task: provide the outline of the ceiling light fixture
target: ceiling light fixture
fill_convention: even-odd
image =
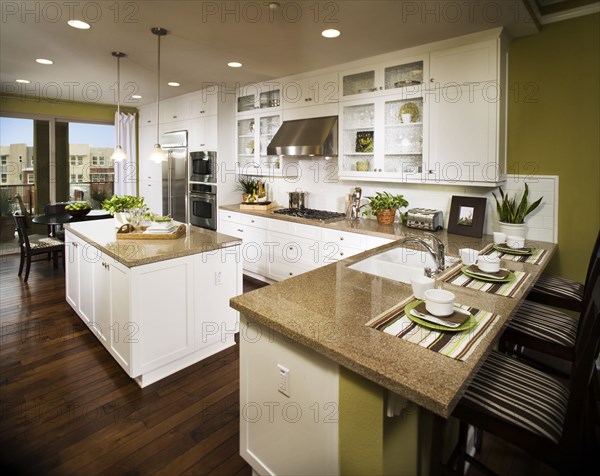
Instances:
[[[55,63],[51,60],[42,58],[39,58],[35,60],[37,63],[45,65],[51,65]]]
[[[75,19],[67,21],[68,25],[72,27],[77,29],[86,30],[91,28],[90,24],[80,20],[73,20]]]
[[[321,32],[322,36],[326,38],[335,38],[340,36],[341,34],[341,32],[339,30],[335,29],[327,29]]]
[[[132,99],[142,99],[142,96],[140,95],[132,95],[132,97],[131,95]]]
[[[165,36],[167,34],[167,30],[160,27],[151,27],[151,32],[158,37],[158,46],[157,89],[157,114],[156,119],[157,123],[156,136],[156,143],[149,159],[157,163],[167,161],[167,157],[159,142],[160,104],[160,42],[161,36]]]
[[[180,86],[180,83],[176,82],[169,82],[167,83],[169,86],[176,87]]]
[[[127,158],[126,152],[122,149],[120,139],[121,128],[120,105],[120,59],[126,56],[125,53],[119,52],[112,52],[113,57],[117,58],[117,98],[118,102],[117,115],[117,143],[115,148],[110,158],[113,162],[125,161]]]
[[[17,79],[15,80],[17,83],[28,84],[31,82],[29,80],[23,79]]]
[[[227,65],[230,67],[234,68],[238,68],[242,67],[242,63],[238,62],[229,62]]]

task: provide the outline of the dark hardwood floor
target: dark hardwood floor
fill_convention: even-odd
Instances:
[[[18,256],[3,256],[0,277],[0,467],[4,474],[102,474],[111,475],[134,474],[183,474],[250,475],[250,468],[239,455],[239,381],[238,346],[233,347],[143,389],[130,379],[81,321],[65,301],[63,269],[54,270],[50,263],[33,263],[28,286],[17,277]]]
[[[65,301],[63,268],[53,269],[50,262],[33,264],[28,286],[17,277],[18,256],[1,256],[0,287],[0,467],[4,474],[19,475],[82,475],[174,475],[183,474],[250,475],[250,468],[239,455],[239,379],[238,346],[233,347],[143,389],[130,379],[81,321]],[[516,449],[486,435],[481,460],[500,475],[531,475],[554,474]],[[262,282],[244,277],[244,292],[263,287]],[[480,475],[473,467],[469,474]]]

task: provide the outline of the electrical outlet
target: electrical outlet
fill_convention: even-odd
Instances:
[[[222,285],[222,272],[218,271],[216,272],[215,273],[215,285],[217,286]]]
[[[289,374],[290,370],[279,364],[277,366],[279,375],[278,376],[278,391],[284,395],[290,398]]]

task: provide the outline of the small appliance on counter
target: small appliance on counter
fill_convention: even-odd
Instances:
[[[437,231],[443,229],[443,212],[439,210],[420,208],[409,209],[407,213],[407,227],[433,231]]]
[[[308,192],[303,192],[298,189],[293,192],[288,192],[289,196],[289,209],[302,209],[306,208],[307,198]]]

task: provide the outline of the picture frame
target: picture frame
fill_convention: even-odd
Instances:
[[[483,230],[485,220],[487,200],[486,198],[478,197],[452,196],[448,227],[448,233],[466,236],[482,238]]]

